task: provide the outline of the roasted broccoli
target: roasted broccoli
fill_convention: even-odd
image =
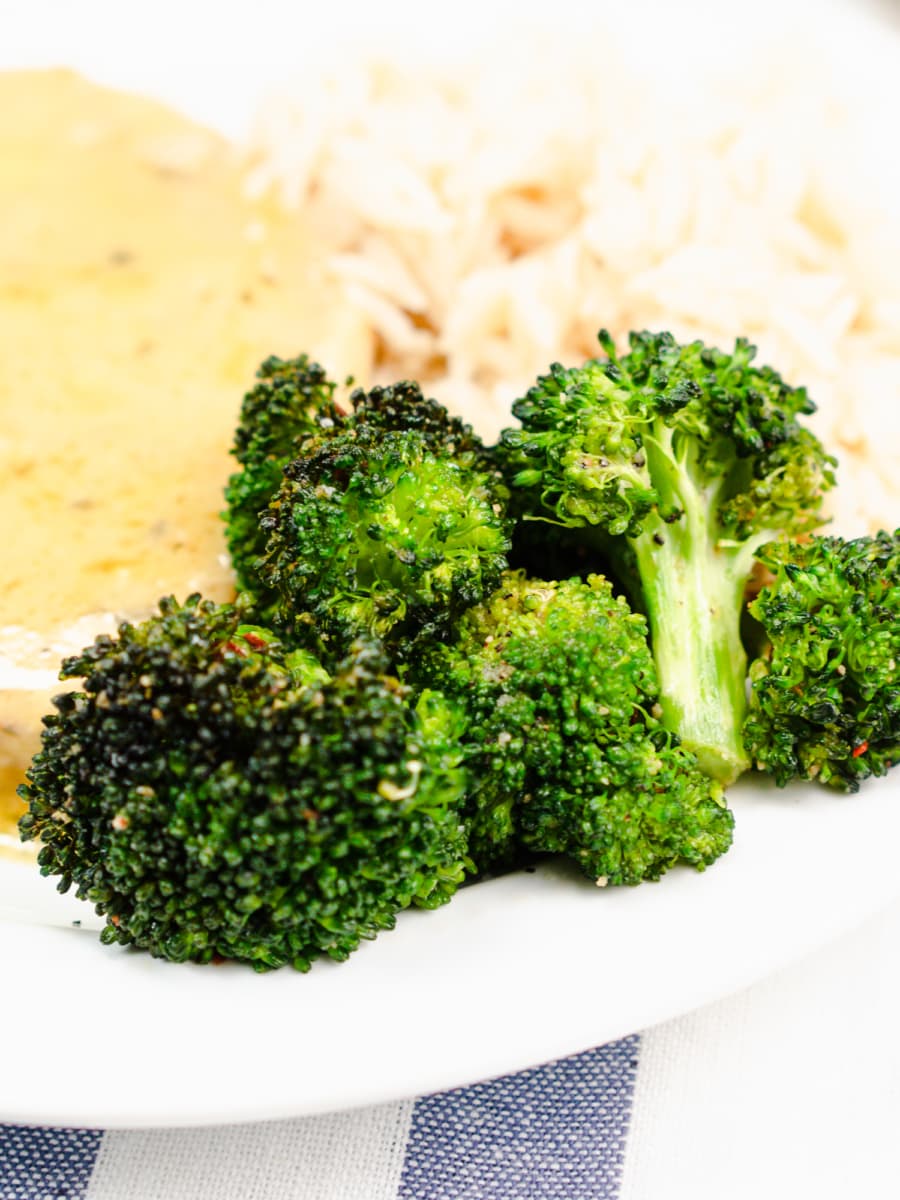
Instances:
[[[324,369],[304,354],[288,361],[272,355],[262,363],[257,373],[257,384],[244,396],[231,453],[238,459],[239,469],[229,478],[225,495],[227,507],[224,513],[228,548],[241,588],[256,593],[261,604],[272,599],[259,578],[257,561],[265,548],[265,537],[259,527],[259,514],[269,503],[281,485],[283,467],[296,455],[301,440],[341,422],[344,414],[334,400],[336,384],[329,380]]]
[[[815,410],[804,389],[789,387],[771,368],[752,366],[755,348],[740,338],[730,354],[695,343],[680,346],[668,333],[632,333],[629,353],[619,356],[608,332],[598,335],[606,356],[572,369],[556,365],[512,408],[522,427],[505,431],[497,448],[521,519],[540,519],[579,533],[578,543],[600,568],[611,569],[649,621],[665,726],[676,732],[706,770],[727,784],[750,764],[741,737],[746,708],[746,656],[739,633],[744,591],[758,549],[766,543],[807,533],[821,523],[820,497],[834,483],[833,460],[798,418]]]
[[[282,486],[259,522],[268,541],[259,572],[266,586],[279,594],[278,620],[291,638],[302,642],[309,628],[339,648],[361,632],[386,639],[398,660],[408,656],[418,636],[444,638],[461,612],[491,592],[506,565],[510,524],[505,511],[507,493],[494,469],[485,465],[485,450],[477,436],[433,402],[424,400],[415,384],[355,394],[353,416],[340,427],[303,442],[300,455],[285,467]]]
[[[464,783],[457,746],[458,714],[439,696],[425,692],[414,711],[402,686],[386,672],[385,656],[372,642],[358,642],[331,678],[306,652],[287,652],[270,632],[247,623],[243,604],[217,606],[193,596],[183,606],[168,598],[157,616],[104,637],[63,665],[63,678],[82,678],[82,689],[59,696],[21,794],[30,807],[19,823],[23,839],[41,839],[40,868],[107,916],[102,941],[140,946],[156,956],[176,961],[244,960],[260,970],[288,964],[305,971],[319,954],[342,961],[364,939],[393,926],[397,912],[412,904],[433,908],[450,898],[469,866],[460,806]]]
[[[416,667],[419,675],[456,698],[467,714],[462,741],[471,781],[467,807],[471,856],[482,867],[513,858],[518,847],[568,855],[598,884],[631,884],[658,877],[679,860],[703,869],[730,846],[733,821],[720,784],[701,772],[696,760],[658,720],[656,671],[648,644],[646,622],[597,575],[583,581],[542,582],[510,571],[490,598],[461,617],[457,642],[437,648]]]
[[[243,402],[223,517],[242,594],[234,604],[167,598],[156,616],[103,637],[63,664],[62,677],[81,686],[57,697],[24,786],[21,837],[40,842],[39,867],[107,917],[102,941],[137,946],[169,961],[241,960],[260,970],[344,958],[408,907],[442,905],[470,876],[515,865],[525,854],[563,854],[600,886],[655,880],[678,862],[703,870],[729,848],[734,824],[723,790],[751,761],[783,783],[801,776],[853,791],[864,777],[885,773],[900,753],[900,532],[852,541],[813,536],[835,463],[799,418],[815,410],[806,393],[754,361],[754,348],[739,338],[731,354],[662,334],[632,333],[626,355],[601,331],[604,356],[572,369],[554,365],[512,409],[520,424],[491,447],[411,382],[356,391],[341,406],[323,369],[305,357],[266,360]],[[741,629],[750,573],[763,567],[773,574],[749,607],[765,649],[748,671]]]
[[[377,386],[367,391],[358,388],[351,396],[353,425],[385,432],[411,432],[420,433],[434,452],[475,464],[487,463],[489,455],[481,439],[470,426],[457,417],[451,416],[446,408],[433,399],[425,397],[419,384],[411,381],[402,381],[389,386]]]
[[[800,776],[854,792],[862,779],[883,774],[900,759],[900,531],[846,541],[833,537],[818,537],[805,544],[775,544],[758,551],[761,560],[775,576],[750,605],[750,611],[762,625],[770,644],[767,654],[752,662],[750,711],[745,726],[746,748],[759,768],[772,774],[781,786]]]

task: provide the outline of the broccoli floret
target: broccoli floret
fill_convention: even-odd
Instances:
[[[227,507],[223,515],[226,525],[226,539],[240,587],[258,595],[261,607],[274,598],[263,587],[257,570],[258,560],[265,548],[265,538],[259,527],[259,515],[280,488],[283,467],[294,458],[303,439],[342,423],[344,413],[334,400],[336,384],[329,380],[324,369],[304,355],[288,360],[272,356],[262,363],[257,373],[258,383],[244,396],[232,451],[241,467],[229,479],[225,494]]]
[[[352,393],[352,411],[346,414],[333,402],[334,386],[319,366],[303,356],[288,363],[272,357],[260,367],[260,383],[245,397],[234,450],[243,468],[228,482],[226,514],[229,547],[240,584],[255,596],[258,609],[293,644],[306,644],[333,661],[357,634],[371,633],[389,640],[401,659],[418,633],[442,635],[463,606],[479,601],[495,584],[506,563],[510,523],[505,515],[506,489],[480,437],[410,381]]]
[[[518,848],[569,855],[597,884],[630,884],[657,878],[679,860],[703,869],[730,846],[733,821],[720,784],[701,772],[696,760],[658,720],[656,675],[644,620],[597,575],[582,581],[545,582],[528,579],[522,572],[509,572],[491,598],[463,615],[457,643],[439,648],[416,669],[465,707],[467,725],[462,739],[471,780],[467,811],[471,855],[480,868],[510,859]]]
[[[821,496],[834,483],[833,460],[798,418],[815,410],[804,388],[790,388],[773,369],[752,366],[755,349],[741,338],[730,355],[697,342],[680,346],[668,333],[632,333],[629,353],[619,356],[608,332],[599,336],[606,356],[569,370],[557,364],[512,408],[523,428],[504,431],[498,448],[520,517],[543,519],[582,533],[584,548],[597,554],[598,565],[611,562],[634,605],[648,616],[659,679],[664,724],[697,754],[703,768],[727,784],[749,765],[741,734],[746,708],[746,655],[739,635],[744,591],[758,549],[768,542],[802,535],[819,525]]]
[[[351,395],[354,424],[385,432],[416,432],[421,433],[433,451],[475,463],[488,462],[488,453],[482,441],[469,425],[450,415],[446,408],[433,399],[425,397],[419,384],[411,381],[402,381],[386,387],[377,386],[367,392],[359,389]]]
[[[775,576],[750,605],[750,611],[762,625],[771,645],[767,653],[752,662],[750,711],[745,726],[746,747],[753,760],[782,786],[796,778],[812,779],[854,793],[863,779],[884,774],[900,757],[900,531],[846,541],[835,537],[818,537],[805,544],[780,544],[763,547],[758,556]]]
[[[183,605],[165,599],[158,615],[139,625],[122,625],[117,638],[103,637],[64,664],[62,676],[83,679],[82,689],[59,696],[21,794],[30,807],[19,823],[23,840],[41,839],[40,868],[107,916],[102,941],[134,945],[173,961],[243,960],[261,970],[289,964],[303,971],[320,954],[342,961],[364,939],[393,926],[397,912],[412,904],[431,908],[447,900],[467,873],[466,838],[459,811],[464,784],[457,747],[458,715],[439,695],[427,693],[413,710],[405,688],[389,675],[379,646],[360,641],[331,678],[307,653],[286,651],[270,632],[247,624],[243,606],[216,606],[193,596]]]
[[[453,454],[441,428],[390,428],[366,419],[369,401],[358,406],[354,421],[336,433],[307,443],[306,452],[285,468],[283,485],[260,522],[269,539],[261,573],[280,597],[279,618],[292,637],[303,640],[305,630],[312,627],[338,647],[362,632],[385,639],[398,659],[408,657],[418,636],[445,638],[460,613],[492,591],[506,565],[510,523],[505,512],[506,492],[495,472],[481,467],[471,434]]]

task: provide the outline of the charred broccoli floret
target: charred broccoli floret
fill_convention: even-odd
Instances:
[[[353,424],[384,432],[419,432],[434,452],[476,463],[487,460],[487,452],[482,441],[470,426],[459,418],[451,416],[446,408],[433,399],[425,397],[418,382],[403,381],[387,386],[377,386],[367,391],[359,389],[352,394]]]
[[[728,783],[750,764],[742,741],[747,663],[739,632],[744,590],[758,549],[767,542],[798,536],[821,524],[820,497],[833,483],[833,460],[798,418],[815,410],[805,390],[788,386],[773,369],[753,366],[754,348],[741,338],[729,354],[698,342],[680,346],[668,333],[632,333],[629,354],[619,355],[608,332],[599,336],[605,356],[572,369],[557,364],[512,408],[522,427],[505,431],[497,448],[522,519],[541,519],[580,533],[582,546],[603,570],[610,564],[637,607],[648,616],[664,721],[698,756],[703,768]]]
[[[781,786],[796,778],[812,779],[853,793],[867,777],[883,775],[900,757],[900,531],[846,541],[835,537],[818,537],[805,544],[776,544],[759,550],[759,557],[775,576],[750,605],[750,611],[762,625],[770,644],[768,652],[751,664],[751,706],[744,730],[748,751],[758,767],[772,774]]]
[[[658,877],[679,860],[703,869],[730,846],[733,821],[720,785],[701,772],[695,758],[658,719],[656,674],[644,620],[601,577],[552,583],[528,579],[523,573],[509,572],[491,598],[463,616],[456,643],[438,649],[421,667],[423,676],[457,699],[467,715],[463,743],[471,780],[467,811],[471,854],[480,866],[503,861],[518,848],[569,855],[597,884],[633,884]]]
[[[341,423],[344,415],[334,398],[336,384],[329,379],[324,369],[305,355],[287,360],[272,356],[264,361],[257,372],[257,384],[244,396],[231,453],[238,459],[239,468],[229,479],[225,494],[227,508],[223,514],[226,525],[226,540],[240,587],[258,595],[261,603],[271,599],[258,575],[258,560],[265,548],[265,537],[259,527],[259,516],[280,488],[284,466],[294,458],[303,439]]]
[[[358,402],[353,420],[334,434],[306,442],[305,452],[285,468],[283,485],[260,522],[269,540],[261,570],[267,585],[279,594],[278,619],[291,636],[303,640],[305,629],[314,628],[339,647],[362,632],[384,639],[400,660],[408,656],[418,636],[445,638],[460,613],[492,591],[506,565],[510,524],[505,512],[506,491],[493,471],[482,466],[478,441],[465,427],[430,420],[395,429],[380,405],[371,421],[372,400]]]
[[[108,917],[101,940],[140,947],[173,961],[244,960],[260,970],[289,964],[304,971],[318,955],[342,960],[365,939],[393,926],[397,912],[412,904],[431,908],[449,899],[467,870],[466,836],[459,810],[465,779],[458,765],[456,712],[437,695],[425,693],[414,711],[405,690],[387,671],[382,650],[372,643],[358,643],[331,677],[304,651],[289,653],[268,630],[246,624],[243,606],[216,606],[193,596],[183,606],[168,598],[157,616],[104,637],[63,665],[62,677],[83,679],[82,689],[59,696],[21,794],[30,807],[19,823],[23,839],[41,839],[40,868]]]

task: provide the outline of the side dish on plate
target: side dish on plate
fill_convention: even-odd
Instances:
[[[490,446],[410,382],[353,392],[344,406],[322,368],[307,358],[266,360],[242,408],[224,518],[242,592],[235,604],[165,599],[157,615],[102,636],[62,667],[82,687],[59,696],[21,794],[30,807],[19,823],[23,839],[40,839],[39,864],[108,918],[100,937],[176,961],[243,960],[260,970],[290,964],[305,971],[320,953],[340,961],[410,905],[439,906],[465,881],[544,853],[566,854],[600,887],[654,880],[679,861],[704,869],[730,847],[733,822],[723,790],[751,765],[772,766],[777,782],[811,778],[848,791],[891,768],[900,748],[900,532],[848,541],[814,535],[836,463],[797,417],[813,410],[806,393],[753,363],[754,349],[740,339],[731,354],[662,334],[632,333],[627,355],[602,331],[602,356],[570,370],[555,364],[512,410],[522,423]],[[743,637],[757,646],[749,672],[740,629],[755,566],[768,566]]]
[[[245,960],[259,969],[344,958],[409,906],[436,907],[466,882],[562,854],[600,888],[657,879],[677,864],[707,868],[739,837],[725,793],[748,770],[848,792],[894,765],[900,746],[900,551],[891,460],[900,382],[894,280],[874,252],[891,234],[861,175],[830,173],[842,132],[830,109],[806,115],[803,139],[784,137],[781,119],[798,104],[776,75],[733,104],[696,106],[674,92],[666,114],[625,103],[634,80],[584,69],[584,87],[543,87],[502,64],[432,72],[371,63],[277,101],[243,150],[154,103],[97,88],[63,71],[0,75],[1,319],[12,335],[1,366],[3,517],[10,543],[0,625],[0,844],[21,836],[42,867],[106,917],[102,938],[176,961]],[[526,152],[509,115],[531,129]],[[610,88],[623,125],[609,126]]]

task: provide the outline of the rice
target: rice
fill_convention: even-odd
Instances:
[[[791,383],[806,385],[819,407],[813,427],[840,459],[839,487],[832,502],[835,530],[850,535],[896,526],[900,480],[900,189],[892,141],[879,143],[872,106],[856,78],[840,80],[826,54],[798,57],[761,46],[723,73],[670,73],[661,84],[657,64],[642,71],[598,33],[587,45],[547,41],[508,55],[491,48],[417,66],[399,53],[365,54],[296,83],[260,111],[246,178],[248,193],[276,192],[313,230],[322,272],[340,282],[345,304],[364,316],[370,335],[368,383],[412,377],[490,437],[510,421],[509,405],[553,360],[576,362],[594,354],[600,325],[622,339],[631,328],[669,328],[680,340],[698,337],[725,347],[744,334]]]

